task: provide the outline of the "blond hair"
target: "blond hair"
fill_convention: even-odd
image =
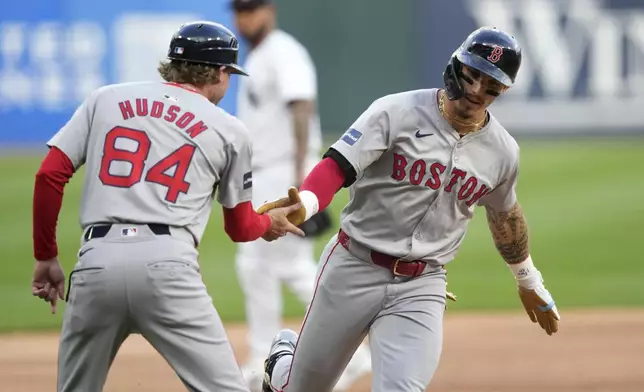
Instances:
[[[166,60],[160,62],[158,68],[157,68],[160,75],[166,82],[185,83],[200,87],[201,87],[207,84],[216,84],[220,81],[219,76],[219,67],[206,64],[190,63],[183,61],[170,61]]]

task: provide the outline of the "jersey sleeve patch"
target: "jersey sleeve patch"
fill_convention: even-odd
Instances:
[[[357,130],[353,128],[349,128],[351,129],[347,130],[341,139],[342,140],[346,143],[351,146],[355,144],[362,136],[362,133]]]
[[[248,189],[252,187],[252,172],[249,171],[243,175],[243,188],[244,190]]]

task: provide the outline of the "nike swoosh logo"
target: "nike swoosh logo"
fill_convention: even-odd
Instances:
[[[78,256],[79,258],[83,256],[85,253],[90,252],[88,251],[95,249],[92,247],[88,248],[83,250],[84,251],[79,252]]]
[[[422,138],[424,137],[433,135],[433,133],[429,133],[423,134],[419,133],[421,132],[419,128],[414,135],[418,138]]]

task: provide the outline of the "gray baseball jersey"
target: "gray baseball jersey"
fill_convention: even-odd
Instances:
[[[213,104],[201,95],[173,84],[154,82],[144,82],[106,86],[92,93],[68,122],[47,144],[61,149],[71,160],[75,169],[85,163],[86,175],[80,209],[80,223],[83,228],[95,223],[112,222],[158,223],[186,227],[197,240],[201,239],[210,214],[213,195],[218,186],[218,201],[225,207],[231,208],[241,202],[251,200],[252,181],[250,140],[245,126],[238,120]]]
[[[350,128],[332,147],[339,152],[350,162],[357,172],[357,180],[350,189],[350,201],[341,214],[341,228],[354,240],[372,249],[408,260],[423,260],[443,265],[452,260],[465,235],[468,223],[477,205],[489,205],[498,209],[509,209],[516,201],[515,188],[518,174],[519,148],[517,143],[492,115],[487,125],[479,131],[461,138],[441,115],[436,104],[438,89],[424,89],[388,95],[377,100],[354,122]]]
[[[202,279],[194,240],[200,240],[209,217],[214,193],[218,190],[218,202],[229,208],[252,198],[251,151],[247,130],[240,122],[196,92],[171,84],[147,82],[106,86],[93,92],[68,122],[47,144],[60,148],[70,159],[75,169],[85,164],[84,188],[80,209],[80,223],[86,230],[74,269],[70,275],[68,296],[59,349],[58,391],[99,391],[103,389],[109,368],[123,341],[132,333],[141,333],[169,363],[189,391],[215,391],[248,392],[222,324]],[[86,227],[98,223],[112,223],[103,235],[94,235],[95,229]],[[154,230],[151,222],[171,226],[169,236]]]

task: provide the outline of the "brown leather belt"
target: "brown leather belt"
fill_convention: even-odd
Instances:
[[[377,265],[390,270],[394,276],[416,277],[422,274],[425,268],[427,263],[421,260],[405,260],[392,256],[378,252],[371,249],[370,254],[372,262]],[[349,252],[349,243],[351,239],[345,232],[340,229],[338,236],[339,243]]]

